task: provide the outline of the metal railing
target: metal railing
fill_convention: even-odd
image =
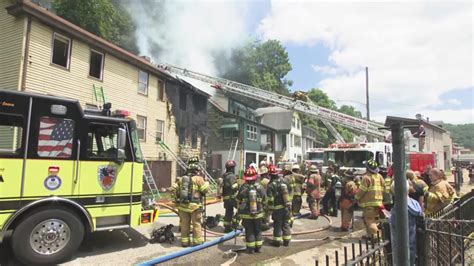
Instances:
[[[334,256],[330,255],[326,255],[324,260],[320,263],[319,259],[315,261],[315,265],[346,265],[350,266],[355,265],[392,265],[391,250],[389,235],[389,226],[386,222],[383,226],[382,237],[379,233],[374,240],[367,240],[369,239],[360,240],[356,243],[352,243],[349,247],[345,245],[343,252],[338,250],[334,251]]]

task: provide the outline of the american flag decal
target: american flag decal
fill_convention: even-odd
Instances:
[[[42,157],[48,157],[67,158],[71,156],[72,152],[72,148],[74,128],[74,121],[72,120],[59,118],[45,117],[41,117],[40,122],[40,127],[38,145],[38,155]]]

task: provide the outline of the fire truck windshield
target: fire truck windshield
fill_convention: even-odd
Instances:
[[[318,161],[318,160],[322,161],[324,156],[323,152],[308,152],[308,159],[312,161]]]
[[[331,161],[334,163],[339,164],[337,165],[342,166],[344,162],[344,151],[342,150],[339,150],[335,151],[328,151],[324,152],[324,161],[323,165],[327,166],[329,165],[329,161]]]
[[[374,156],[372,152],[368,151],[350,151],[350,150],[345,152],[345,162],[344,166],[349,167],[364,167],[364,161],[366,161]]]

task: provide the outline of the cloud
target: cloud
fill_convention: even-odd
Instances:
[[[141,54],[149,56],[157,63],[169,63],[208,74],[215,75],[217,71],[213,60],[216,53],[229,55],[232,48],[237,46],[246,40],[246,16],[248,8],[248,2],[244,1],[173,1],[144,0],[138,1],[123,0],[122,3],[126,6],[136,25],[136,41]]]
[[[369,85],[373,117],[384,120],[386,115],[414,117],[413,111],[421,113],[429,113],[440,117],[432,117],[433,121],[446,118],[448,122],[465,122],[472,121],[472,105],[465,110],[431,110],[430,106],[438,106],[443,102],[456,105],[456,101],[440,98],[443,94],[455,88],[473,87],[473,4],[469,2],[422,2],[294,2],[272,1],[270,13],[261,21],[258,30],[265,39],[278,39],[287,44],[306,46],[324,45],[330,49],[327,66],[312,66],[315,71],[326,74],[318,84],[331,98],[337,98],[343,95],[346,100],[365,102],[365,66],[369,67]],[[391,103],[384,104],[384,99]],[[355,106],[362,111],[361,106]]]

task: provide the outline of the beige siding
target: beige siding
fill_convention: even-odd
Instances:
[[[72,39],[72,45],[70,65],[69,70],[51,64],[53,30],[34,20],[32,24],[29,56],[30,54],[30,63],[28,67],[26,86],[27,90],[48,94],[64,96],[77,99],[84,105],[88,103],[93,104],[93,85],[103,87],[107,100],[112,102],[112,109],[127,109],[135,119],[137,115],[147,117],[147,133],[146,142],[142,143],[142,148],[147,160],[157,160],[161,148],[155,143],[156,119],[165,121],[165,140],[167,144],[177,151],[177,138],[173,118],[169,114],[166,102],[158,101],[157,89],[158,81],[157,77],[150,75],[149,80],[148,97],[137,93],[139,69],[106,53],[105,55],[103,81],[88,77],[89,69],[90,46],[78,40]],[[173,164],[172,179],[176,172],[175,164]]]
[[[8,14],[5,8],[8,6],[12,5],[12,2],[7,0],[0,0],[0,76],[0,89],[11,89],[18,90],[20,86],[22,61],[23,59],[23,52],[26,27],[26,17],[21,17],[17,18]]]

